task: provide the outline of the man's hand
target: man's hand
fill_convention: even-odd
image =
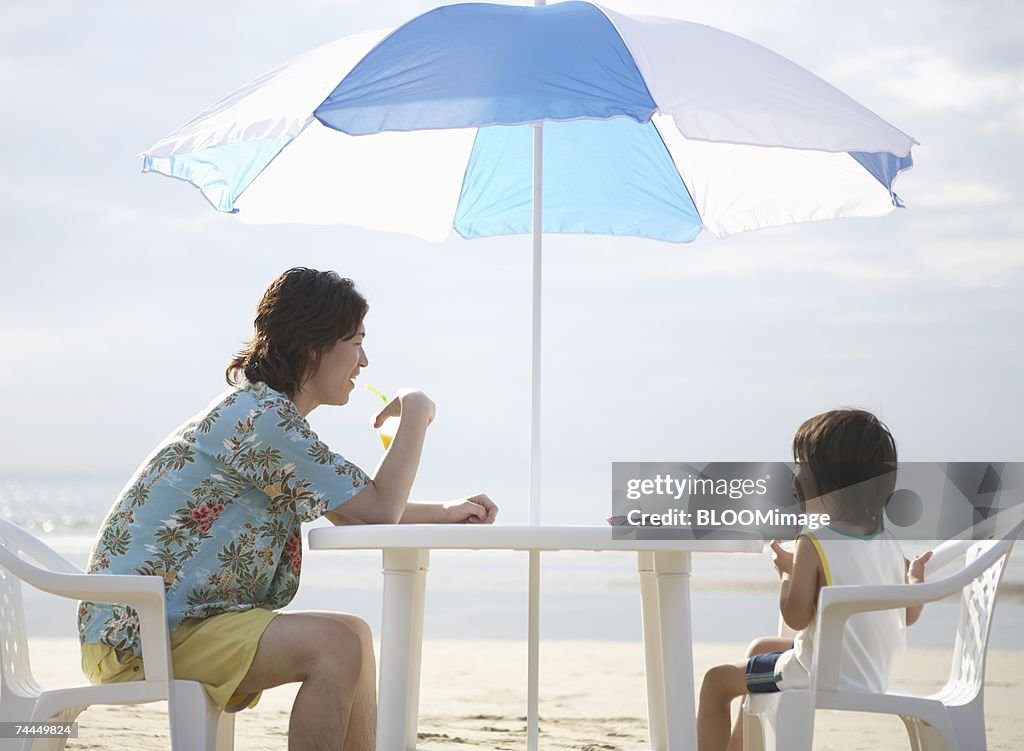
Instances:
[[[781,540],[776,539],[771,542],[771,549],[773,553],[773,564],[780,578],[785,574],[792,575],[793,571],[793,566],[794,554],[783,546]]]
[[[443,523],[458,523],[491,524],[495,521],[498,509],[494,503],[486,494],[480,494],[463,499],[443,504]]]
[[[428,425],[433,421],[436,413],[435,403],[424,393],[418,390],[403,389],[382,408],[375,417],[374,428],[380,428],[388,417],[401,417],[402,415],[421,414],[425,417]]]

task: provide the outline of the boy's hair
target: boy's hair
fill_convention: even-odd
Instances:
[[[863,527],[871,533],[881,528],[884,509],[895,488],[897,455],[896,443],[889,429],[872,413],[859,409],[838,409],[817,415],[805,421],[795,432],[792,448],[795,461],[808,466],[820,494],[837,494],[840,502],[831,517]]]
[[[240,384],[243,375],[250,383],[262,382],[294,399],[305,380],[315,374],[325,352],[339,340],[350,338],[356,334],[369,306],[350,279],[340,277],[336,272],[297,267],[285,271],[266,290],[257,308],[254,322],[255,334],[232,359],[224,374],[230,386]]]

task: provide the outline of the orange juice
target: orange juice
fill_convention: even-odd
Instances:
[[[385,450],[389,448],[397,431],[399,421],[399,417],[388,417],[380,428],[378,428],[378,434]]]

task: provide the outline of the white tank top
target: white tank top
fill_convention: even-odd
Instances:
[[[869,537],[843,532],[827,527],[822,527],[812,532],[805,530],[801,534],[809,538],[818,552],[826,585],[876,585],[901,584],[905,582],[905,568],[903,552],[897,540],[886,530]],[[888,685],[891,663],[906,646],[906,629],[905,608],[856,614],[847,621],[842,646],[839,686],[840,690],[871,692],[886,692]],[[795,635],[794,648],[781,655],[776,665],[776,677],[781,676],[779,688],[806,688],[809,684],[809,673],[817,615],[816,611],[812,621]]]

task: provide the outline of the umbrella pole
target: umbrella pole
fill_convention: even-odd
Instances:
[[[532,376],[531,399],[531,444],[529,512],[531,525],[540,524],[541,476],[541,322],[542,304],[541,295],[542,273],[542,178],[543,124],[534,124],[533,206],[532,311]]]
[[[530,523],[537,526],[540,522],[541,468],[540,419],[541,375],[541,329],[542,211],[543,123],[535,123],[534,129],[533,170],[533,216],[532,357],[530,499]],[[527,751],[537,751],[539,744],[539,618],[540,552],[532,549],[529,554],[528,663],[528,678]],[[543,5],[543,0],[536,0],[537,5]]]
[[[540,432],[541,404],[541,288],[543,220],[542,213],[543,181],[543,122],[534,123],[533,181],[532,340],[531,437],[530,494],[529,508],[531,525],[538,525],[540,521],[541,475],[541,436]],[[540,552],[532,549],[529,554],[528,660],[528,678],[527,751],[537,751],[539,746],[539,625]],[[544,6],[547,0],[534,0],[534,6]]]

